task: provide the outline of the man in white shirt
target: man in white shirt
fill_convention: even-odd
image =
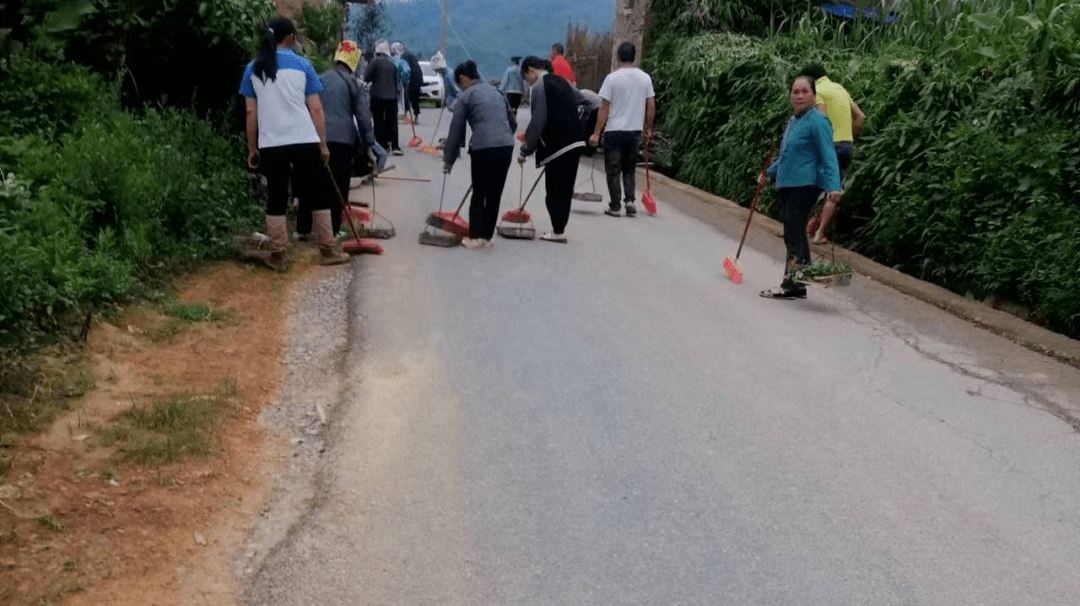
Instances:
[[[605,167],[610,198],[609,207],[604,214],[616,217],[620,216],[621,200],[625,202],[626,216],[635,216],[635,176],[637,152],[643,133],[647,143],[650,138],[655,114],[654,91],[650,75],[632,65],[636,56],[636,48],[632,43],[624,42],[619,47],[617,52],[621,67],[605,78],[599,93],[602,101],[594,133],[590,138],[590,145],[599,146],[601,132],[604,133]]]

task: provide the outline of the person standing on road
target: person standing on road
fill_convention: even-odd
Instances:
[[[397,105],[398,101],[398,72],[390,57],[389,44],[384,40],[379,40],[375,48],[376,56],[368,65],[363,79],[371,85],[371,107],[373,111],[375,139],[385,149],[390,151],[395,155],[402,155],[398,139]]]
[[[617,53],[621,67],[606,77],[598,94],[602,100],[595,128],[589,143],[595,147],[599,145],[600,135],[604,133],[605,168],[610,199],[609,207],[604,214],[616,217],[620,216],[620,199],[624,195],[626,217],[636,216],[635,197],[636,158],[643,133],[648,146],[655,113],[654,91],[650,75],[632,65],[636,55],[636,48],[632,43],[624,42],[619,47]]]
[[[565,50],[564,46],[560,43],[556,43],[552,45],[550,52],[551,73],[555,75],[563,78],[575,88],[577,84],[575,75],[569,63],[564,56]]]
[[[806,298],[806,286],[798,281],[798,269],[810,262],[810,249],[805,227],[807,218],[819,195],[825,190],[828,200],[834,201],[840,197],[840,176],[831,127],[827,118],[815,108],[815,87],[813,78],[798,76],[791,86],[790,99],[793,112],[784,132],[778,157],[759,178],[759,183],[765,183],[766,176],[772,179],[777,190],[784,228],[783,232],[787,255],[784,279],[779,288],[761,291],[762,298]]]
[[[410,75],[407,91],[408,98],[407,105],[412,108],[413,124],[419,124],[420,106],[420,101],[424,82],[422,69],[416,56],[405,46],[403,58],[407,63],[409,67]]]
[[[492,85],[480,78],[475,62],[469,60],[455,68],[454,78],[463,91],[458,100],[449,129],[444,150],[444,173],[449,173],[458,157],[460,148],[464,146],[467,125],[473,130],[469,145],[473,190],[469,213],[470,235],[461,243],[468,249],[488,248],[492,246],[502,193],[513,157],[514,135],[517,126],[513,111],[505,97]]]
[[[408,63],[403,57],[404,53],[404,47],[402,43],[398,42],[393,42],[390,47],[391,51],[390,56],[398,74],[397,93],[399,120],[402,120],[408,117],[409,108],[407,96],[407,91],[411,75]]]
[[[818,63],[807,67],[799,74],[815,79],[816,92],[816,108],[828,117],[833,130],[833,139],[842,180],[853,159],[853,150],[854,138],[860,134],[865,122],[865,115],[843,86],[828,79],[825,68]],[[833,201],[825,200],[812,240],[816,244],[824,244],[828,241],[824,234],[835,215],[840,199]]]
[[[354,41],[346,40],[339,45],[334,57],[334,66],[319,77],[324,87],[320,95],[326,118],[327,141],[330,152],[330,167],[338,190],[347,200],[353,161],[358,152],[367,158],[373,167],[379,163],[374,149],[374,135],[368,98],[353,74],[362,54]],[[331,206],[333,233],[337,234],[341,229],[342,212],[341,205],[336,203]],[[304,213],[299,213],[297,224],[297,233],[304,234],[310,231],[310,222],[303,222]]]
[[[271,254],[267,264],[278,272],[287,269],[288,235],[286,217],[290,173],[302,181],[298,190],[307,200],[303,206],[313,210],[313,222],[322,265],[345,263],[349,258],[337,248],[331,221],[329,183],[322,164],[330,160],[323,110],[319,95],[323,87],[311,63],[291,50],[296,41],[296,26],[290,19],[279,17],[269,22],[257,57],[246,66],[239,93],[245,97],[248,166],[254,170],[261,168],[268,181],[268,199],[266,225]]]
[[[522,63],[522,75],[530,87],[530,102],[532,116],[526,131],[518,162],[523,165],[528,155],[535,153],[537,165],[545,168],[546,203],[553,230],[542,235],[541,240],[563,243],[567,242],[566,231],[581,150],[585,145],[585,137],[578,109],[585,101],[584,97],[562,77],[555,76],[547,71],[548,63],[539,57],[529,56]]]
[[[515,56],[510,58],[510,65],[505,72],[500,87],[501,92],[506,95],[511,107],[514,112],[518,110],[524,91],[524,81],[522,77],[520,65],[521,57]]]

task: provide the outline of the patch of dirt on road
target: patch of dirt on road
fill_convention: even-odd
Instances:
[[[139,604],[235,604],[236,584],[232,561],[243,544],[246,526],[258,516],[281,456],[256,421],[262,407],[277,398],[281,380],[282,336],[291,286],[311,267],[298,266],[285,276],[237,263],[221,263],[188,280],[172,310],[150,305],[136,306],[93,327],[86,350],[97,386],[48,427],[15,443],[12,468],[0,482],[0,602],[14,606],[63,603],[72,605]],[[210,455],[181,457],[180,461],[161,465],[136,465],[123,445],[107,438],[130,408],[177,395],[221,394],[228,385],[228,407],[214,431]]]

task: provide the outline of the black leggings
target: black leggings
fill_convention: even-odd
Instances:
[[[293,189],[301,200],[300,207],[309,209],[308,213],[313,210],[323,210],[329,208],[332,192],[328,191],[329,183],[325,173],[317,143],[306,143],[264,148],[259,150],[263,174],[267,177],[268,200],[266,215],[281,216],[286,214],[288,207],[290,174],[295,180]]]
[[[374,123],[375,139],[382,147],[389,151],[401,149],[398,140],[397,99],[376,99],[372,98],[371,103]]]
[[[421,88],[410,88],[407,94],[408,100],[407,105],[411,106],[414,118],[418,118],[420,112]]]
[[[470,151],[473,192],[469,210],[470,238],[491,239],[495,231],[501,199],[506,179],[512,160],[514,146],[505,146]]]
[[[554,233],[563,234],[567,225],[571,208],[572,195],[574,191],[580,155],[580,149],[574,149],[549,162],[546,166],[545,180],[546,194],[546,204]]]
[[[788,259],[794,258],[797,264],[802,265],[810,263],[810,251],[806,227],[808,217],[821,192],[821,188],[811,185],[809,186],[778,188],[779,203],[784,225],[784,240],[786,247]]]

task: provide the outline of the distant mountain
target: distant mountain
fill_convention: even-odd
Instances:
[[[448,65],[452,68],[471,57],[477,63],[486,78],[500,78],[508,65],[510,56],[535,54],[546,58],[552,42],[565,42],[568,20],[588,27],[590,31],[603,32],[612,31],[614,23],[615,0],[449,0],[451,30],[447,39]],[[425,58],[438,48],[441,37],[441,0],[386,0],[393,30],[390,39],[401,41],[418,56]]]

